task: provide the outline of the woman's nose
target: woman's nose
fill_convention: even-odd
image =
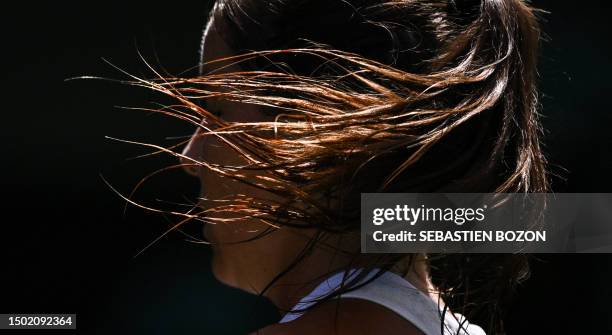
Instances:
[[[199,128],[198,128],[191,137],[189,141],[185,147],[182,152],[182,156],[185,156],[180,158],[180,163],[183,164],[183,169],[189,174],[195,176],[199,176],[198,170],[199,172],[198,165],[193,161],[198,161],[198,162],[202,160],[202,152],[203,146],[201,132]]]

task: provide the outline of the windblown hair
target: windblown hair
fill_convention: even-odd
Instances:
[[[319,233],[309,246],[313,247],[322,235],[356,232],[359,228],[359,197],[361,192],[546,192],[549,188],[540,141],[536,87],[536,65],[539,31],[534,9],[519,0],[454,1],[450,0],[338,0],[316,1],[290,0],[219,0],[211,12],[212,25],[236,53],[233,57],[207,61],[205,66],[217,69],[192,78],[163,78],[138,83],[177,98],[180,104],[160,111],[200,126],[200,136],[215,136],[246,160],[243,166],[226,166],[184,157],[190,164],[270,192],[284,201],[275,202],[238,195],[204,211],[206,222],[216,222],[215,213],[233,212],[235,222],[245,217],[256,218],[275,227],[316,228]],[[502,332],[499,305],[518,280],[526,275],[525,255],[430,255],[433,278],[451,307],[482,322],[485,314],[493,332]],[[208,110],[202,102],[212,98],[254,104],[273,117],[271,122],[229,122]],[[392,269],[411,255],[355,255],[356,262],[368,269]],[[240,71],[221,71],[229,64],[239,65]]]

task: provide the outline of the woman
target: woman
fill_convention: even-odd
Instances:
[[[202,195],[198,205],[182,215],[185,221],[198,220],[205,223],[205,235],[214,250],[213,272],[221,282],[270,299],[283,315],[280,322],[254,332],[258,334],[484,334],[481,328],[467,322],[466,317],[488,323],[491,333],[503,332],[499,309],[515,283],[526,275],[526,261],[523,255],[489,255],[361,254],[359,246],[359,201],[361,192],[545,192],[548,188],[544,158],[540,149],[535,88],[535,67],[539,33],[533,10],[521,0],[446,1],[442,0],[338,0],[316,1],[292,0],[217,0],[212,10],[203,36],[200,75],[195,78],[167,78],[141,83],[179,99],[178,105],[160,110],[198,126],[181,155],[169,149],[161,149],[181,157],[181,166],[202,181]]]

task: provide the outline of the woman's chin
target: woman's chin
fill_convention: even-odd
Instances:
[[[231,270],[223,259],[218,255],[214,255],[212,259],[212,272],[214,276],[217,280],[225,285],[250,292],[247,288],[242,287],[235,272]]]

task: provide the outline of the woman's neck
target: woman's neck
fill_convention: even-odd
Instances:
[[[272,301],[274,305],[282,311],[286,311],[290,310],[306,296],[314,290],[319,284],[325,280],[332,274],[347,268],[352,260],[344,253],[337,250],[333,251],[328,248],[315,247],[309,255],[305,257],[302,261],[277,281],[266,293],[266,297]]]
[[[265,295],[282,311],[289,311],[299,302],[332,274],[350,268],[355,268],[352,258],[346,253],[319,247],[315,249],[290,271],[278,280],[268,291]],[[413,254],[411,262],[401,262],[390,270],[402,276],[414,286],[438,302],[439,296],[435,287],[430,280],[427,259],[425,254]]]

